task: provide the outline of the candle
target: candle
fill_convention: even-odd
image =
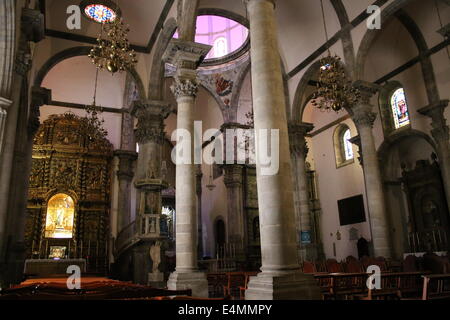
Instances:
[[[410,237],[411,237],[413,246],[412,250],[414,254],[415,253],[417,252],[416,248],[415,237],[413,233]]]
[[[31,255],[31,259],[33,259],[33,255],[35,242],[33,239],[32,244]]]
[[[420,244],[419,233],[416,233],[417,239],[417,245],[419,251],[420,249]]]
[[[38,259],[42,258],[41,257],[41,254],[42,240],[40,240],[39,245],[39,252]]]
[[[46,244],[44,256],[44,260],[45,259],[47,258],[48,248],[48,241],[47,239]]]
[[[433,229],[432,234],[433,234],[433,238],[435,245],[435,250],[438,251],[439,247],[438,249],[437,242],[435,232]]]
[[[69,239],[68,248],[68,255],[67,253],[68,259],[70,259],[70,250],[71,246],[70,245],[71,241]]]

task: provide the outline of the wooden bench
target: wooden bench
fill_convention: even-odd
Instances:
[[[423,283],[422,300],[450,299],[450,274],[435,274],[431,275],[423,275]]]

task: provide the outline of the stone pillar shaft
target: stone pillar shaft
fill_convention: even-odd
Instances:
[[[260,275],[251,278],[246,293],[246,299],[297,299],[320,298],[319,289],[313,278],[300,273],[297,250],[291,162],[289,154],[289,144],[284,91],[280,58],[278,50],[277,31],[275,19],[273,0],[248,0],[247,5],[250,23],[250,34],[252,46],[251,55],[252,88],[253,98],[255,135],[259,144],[258,137],[262,129],[271,130],[279,130],[279,171],[272,175],[264,175],[259,160],[259,148],[256,148],[258,205],[259,209],[262,265]]]
[[[194,296],[207,297],[208,293],[207,281],[204,273],[198,272],[197,261],[197,218],[198,214],[196,206],[196,172],[194,160],[194,116],[195,98],[198,90],[198,86],[196,69],[212,47],[184,40],[173,39],[169,45],[163,59],[176,66],[177,70],[174,84],[171,89],[176,98],[178,107],[177,112],[177,128],[179,135],[176,147],[181,147],[182,151],[177,150],[176,177],[176,271],[169,276],[168,289],[176,289],[191,288]],[[183,141],[188,137],[190,141]],[[181,159],[180,155],[181,151],[183,155]]]
[[[440,168],[448,205],[450,210],[450,147],[449,143],[450,137],[450,131],[444,116],[444,112],[450,100],[442,100],[418,110],[418,112],[431,118],[432,122],[432,127],[431,134],[436,142],[437,149],[437,153],[439,160]]]
[[[368,208],[372,233],[372,241],[375,256],[382,256],[386,258],[391,258],[391,250],[389,224],[387,218],[387,214],[379,161],[377,154],[372,128],[377,115],[372,111],[373,107],[370,103],[370,98],[377,92],[378,87],[372,84],[359,81],[355,85],[360,90],[362,97],[361,102],[352,108],[353,114],[353,119],[358,130],[361,143],[361,153],[364,160],[363,163],[364,176],[366,188]]]
[[[136,160],[137,156],[136,152],[123,150],[116,150],[115,153],[119,160],[119,169],[117,172],[118,181],[119,185],[118,202],[118,212],[117,231],[119,232],[125,227],[131,223],[131,184],[134,175],[133,171],[134,161]]]
[[[236,258],[243,261],[244,259],[246,239],[247,232],[246,231],[246,224],[244,215],[243,184],[243,175],[244,165],[227,164],[223,166],[224,170],[224,183],[227,189],[227,212],[228,234],[228,242],[236,247]]]

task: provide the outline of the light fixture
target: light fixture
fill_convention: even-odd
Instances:
[[[326,56],[319,60],[320,67],[317,85],[317,90],[312,97],[312,105],[326,112],[332,110],[337,112],[346,107],[349,107],[356,103],[360,98],[360,94],[358,90],[352,86],[351,82],[348,78],[344,67],[340,57],[336,55],[332,56],[328,47]],[[324,10],[323,5],[323,0],[321,0],[321,4],[322,14],[326,39],[326,44],[329,41],[328,36]]]
[[[121,10],[117,4],[110,0],[83,0],[80,4],[80,8],[83,13],[85,17],[92,21],[99,23],[110,23],[117,19],[117,18],[121,16]]]
[[[122,18],[117,18],[110,22],[103,22],[101,28],[101,32],[97,39],[97,45],[92,48],[88,56],[96,66],[97,68],[102,70],[105,69],[112,73],[121,72],[134,66],[137,62],[136,57],[136,53],[130,48],[130,44],[127,38],[127,35],[129,31],[129,27],[125,25]]]
[[[106,138],[107,132],[103,127],[104,121],[103,117],[100,121],[99,115],[102,113],[102,109],[96,105],[96,97],[98,82],[98,75],[99,71],[97,68],[96,73],[94,92],[93,101],[91,105],[86,105],[85,107],[86,115],[83,119],[83,121],[81,125],[80,130],[81,135],[86,136],[91,141],[100,141]]]
[[[208,183],[206,186],[210,191],[214,190],[216,186],[213,182],[213,165],[211,165],[210,170],[209,182]]]

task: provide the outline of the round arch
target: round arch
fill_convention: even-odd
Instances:
[[[59,63],[67,59],[79,56],[87,56],[92,48],[88,46],[79,46],[66,49],[57,53],[48,59],[38,71],[34,80],[34,86],[40,87],[46,75],[49,73],[51,69]],[[134,68],[132,68],[127,70],[132,77],[135,82],[137,86],[140,99],[145,99],[146,95],[142,80],[137,72]]]

